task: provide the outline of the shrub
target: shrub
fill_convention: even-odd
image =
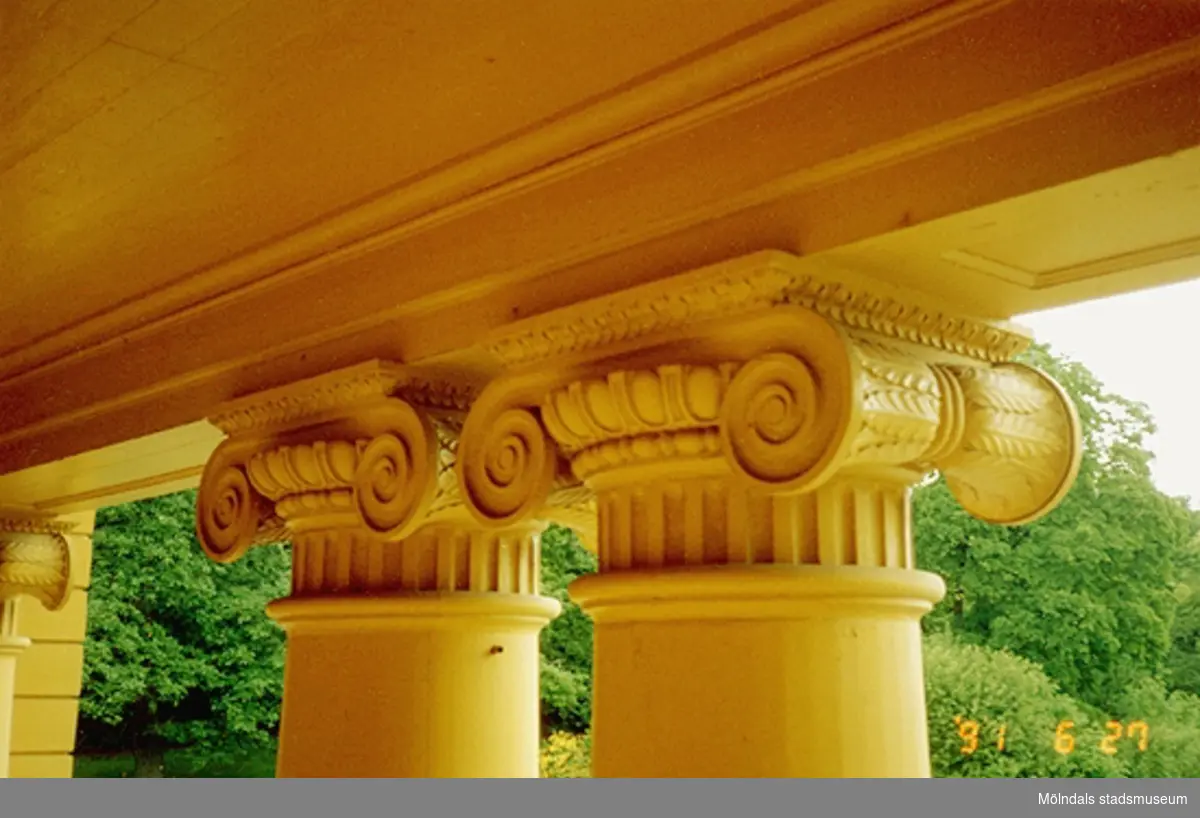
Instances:
[[[540,759],[541,778],[590,778],[590,735],[560,732],[553,732],[542,744]]]
[[[949,636],[939,635],[927,638],[925,654],[928,718],[933,776],[938,777],[989,778],[1066,777],[1117,777],[1125,775],[1124,752],[1111,757],[1100,751],[1106,718],[1062,694],[1038,665],[1004,652],[957,643]],[[978,724],[977,747],[968,737],[974,732],[968,720]],[[998,746],[1002,727],[1004,731],[1003,750]]]
[[[1146,680],[1127,692],[1119,699],[1117,716],[1128,730],[1128,724],[1137,719],[1147,724],[1149,741],[1144,752],[1135,751],[1136,742],[1127,738],[1119,743],[1121,755],[1126,755],[1130,775],[1139,778],[1200,778],[1200,697],[1182,691],[1168,692],[1162,683],[1152,680]]]

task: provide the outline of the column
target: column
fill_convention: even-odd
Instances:
[[[299,593],[272,606],[271,613],[289,632],[278,774],[290,777],[537,777],[539,740],[539,630],[558,612],[557,602],[536,596],[538,531],[495,533],[434,524],[392,547],[322,533],[293,540]],[[322,594],[320,589],[347,580],[374,593],[357,597]],[[331,552],[347,555],[348,569],[339,579]],[[334,576],[313,580],[328,564]]]
[[[10,776],[26,778],[70,778],[73,774],[87,622],[92,540],[95,512],[85,512],[56,516],[55,522],[72,528],[64,533],[70,547],[70,593],[61,609],[49,610],[33,597],[25,596],[18,599],[16,605],[21,635],[30,639],[31,645],[18,662],[13,718],[13,741],[10,759]]]
[[[13,705],[15,695],[16,663],[18,658],[30,644],[29,640],[16,634],[15,612],[15,601],[5,600],[0,609],[0,779],[9,777]]]
[[[234,560],[252,545],[286,538],[292,543],[292,594],[268,609],[288,634],[277,775],[284,777],[537,777],[539,737],[539,631],[559,610],[558,602],[538,595],[540,524],[535,518],[503,529],[479,527],[462,509],[453,472],[457,429],[469,396],[415,382],[398,367],[375,362],[235,402],[213,419],[230,436],[208,463],[198,499],[198,528],[202,545],[215,560]]]
[[[941,578],[915,569],[910,514],[910,487],[933,469],[940,470],[967,511],[995,523],[1028,522],[1055,506],[1073,481],[1079,462],[1079,424],[1068,398],[1046,375],[1008,360],[1028,341],[1016,329],[944,313],[862,281],[816,277],[789,257],[768,253],[529,320],[493,341],[492,352],[513,368],[481,394],[459,440],[461,489],[481,523],[508,524],[539,504],[537,478],[522,504],[504,500],[486,465],[507,450],[522,449],[533,464],[533,420],[569,460],[575,477],[596,493],[599,573],[576,581],[571,594],[595,621],[593,772],[597,777],[925,777],[930,775],[919,620],[945,593]]]
[[[70,595],[71,559],[70,546],[64,534],[70,526],[24,509],[2,509],[0,513],[0,778],[9,777],[14,724],[14,703],[17,691],[18,661],[28,650],[32,640],[21,634],[18,618],[18,601],[25,596],[51,610],[62,609]]]

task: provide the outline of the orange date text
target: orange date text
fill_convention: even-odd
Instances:
[[[1144,753],[1148,748],[1150,736],[1149,724],[1141,720],[1126,722],[1111,720],[1105,723],[1105,733],[1097,745],[1099,752],[1109,756],[1115,755],[1123,745]],[[985,746],[990,746],[1004,753],[1008,747],[1008,725],[1000,723],[989,736],[984,736],[979,721],[958,716],[953,719],[961,742],[960,752],[969,757]],[[1075,752],[1079,747],[1075,733],[1076,723],[1070,720],[1062,720],[1055,726],[1052,739],[1054,751],[1064,756]]]

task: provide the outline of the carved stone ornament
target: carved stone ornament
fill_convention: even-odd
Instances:
[[[433,501],[436,485],[438,442],[431,418],[400,396],[407,381],[402,370],[384,363],[373,362],[229,403],[212,421],[231,436],[215,451],[205,468],[198,497],[197,526],[199,540],[211,559],[224,562],[235,560],[253,545],[305,528],[360,526],[388,540],[408,535]]]
[[[203,548],[217,562],[238,560],[250,547],[318,531],[353,531],[380,542],[410,538],[424,526],[472,521],[461,500],[455,472],[459,432],[476,388],[468,381],[435,380],[389,362],[374,361],[228,403],[211,420],[229,436],[210,458],[202,478],[197,505],[197,533]],[[595,536],[592,494],[558,464],[553,448],[546,452],[548,479],[559,484],[537,516],[578,527],[585,538]],[[506,468],[520,470],[521,451],[507,451],[490,467],[502,477]],[[496,430],[502,435],[513,430],[503,425]]]
[[[1030,340],[1013,327],[966,319],[860,279],[820,280],[789,256],[769,252],[526,320],[497,335],[488,348],[515,368],[482,390],[463,426],[457,468],[462,496],[478,522],[506,526],[544,504],[554,482],[555,450],[568,456],[574,475],[597,492],[693,475],[730,475],[748,489],[773,496],[813,492],[840,474],[903,474],[907,484],[934,468],[943,472],[953,493],[969,512],[989,522],[1016,524],[1034,520],[1056,506],[1078,472],[1081,443],[1076,410],[1055,382],[1027,366],[1005,362]]]
[[[69,597],[71,586],[71,550],[65,535],[71,529],[68,524],[28,512],[0,509],[0,601],[12,600],[22,596],[33,597],[51,611],[62,609]]]
[[[418,376],[415,369],[376,361],[231,402],[212,419],[229,437],[213,455],[202,478],[197,527],[205,549],[215,560],[234,560],[252,545],[308,532],[352,529],[378,541],[406,539],[428,524],[467,524],[497,530],[549,519],[573,526],[594,540],[597,519],[624,524],[619,507],[643,514],[642,491],[667,487],[695,508],[759,508],[759,500],[706,500],[708,489],[679,480],[717,480],[760,498],[808,495],[849,479],[881,487],[894,511],[879,511],[857,495],[818,502],[856,510],[875,529],[892,529],[910,485],[937,468],[963,507],[984,521],[1012,524],[1032,521],[1056,506],[1078,472],[1081,443],[1076,411],[1060,388],[1042,373],[1009,361],[1030,339],[1013,326],[965,318],[940,305],[840,272],[826,275],[784,253],[763,253],[517,322],[483,345],[508,369],[482,388],[456,375]],[[888,554],[878,564],[904,562]]]

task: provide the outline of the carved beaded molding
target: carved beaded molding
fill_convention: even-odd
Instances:
[[[58,610],[67,602],[71,587],[71,552],[66,536],[73,526],[61,521],[28,512],[0,509],[0,602],[23,596],[33,597],[50,610]]]
[[[1007,361],[1030,345],[1030,337],[1014,326],[966,318],[927,304],[881,282],[867,280],[844,271],[825,271],[784,252],[763,252],[522,321],[497,334],[487,345],[488,350],[507,365],[515,366],[631,340],[694,323],[738,316],[779,305],[798,305],[851,329],[871,332],[894,340],[910,342],[988,362]]]

